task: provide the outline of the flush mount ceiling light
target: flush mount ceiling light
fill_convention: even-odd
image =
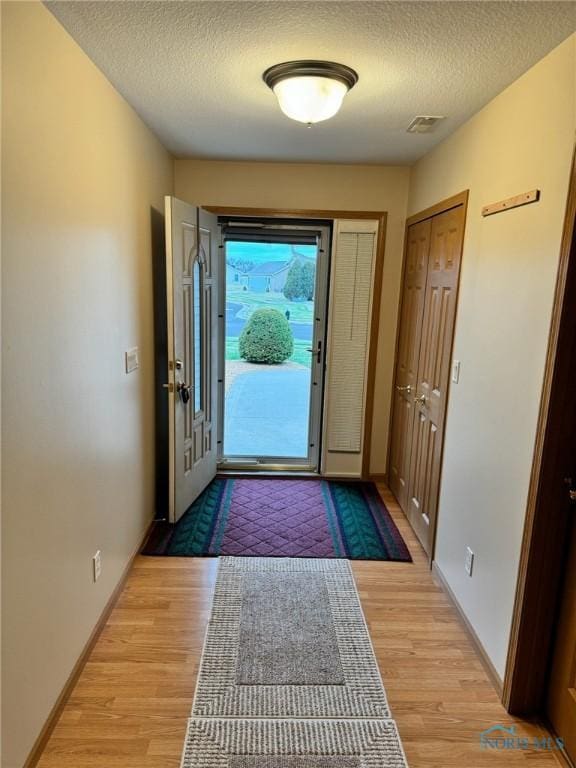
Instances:
[[[275,93],[282,111],[290,118],[310,125],[333,117],[340,109],[344,96],[358,82],[358,75],[354,70],[344,65],[332,62],[308,60],[281,63],[268,68],[263,75],[264,81]]]

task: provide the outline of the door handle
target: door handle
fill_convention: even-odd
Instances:
[[[317,363],[319,364],[321,361],[322,345],[322,341],[320,340],[319,339],[317,349],[311,348],[307,348],[306,351],[317,355]]]
[[[396,389],[399,392],[405,392],[409,395],[411,392],[411,385],[403,386],[398,386],[397,384]]]
[[[419,405],[424,406],[426,405],[427,399],[425,395],[421,395],[419,396],[414,398],[414,403]]]
[[[191,386],[186,384],[185,382],[181,382],[177,384],[177,391],[179,392],[182,403],[185,405],[189,402],[190,398],[190,394]]]

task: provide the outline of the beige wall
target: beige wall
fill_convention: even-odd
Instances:
[[[411,179],[409,210],[411,214],[464,189],[470,188],[454,355],[461,363],[460,383],[451,387],[448,412],[436,556],[438,564],[501,676],[504,672],[548,334],[576,122],[576,36],[572,37],[520,78],[452,136],[414,167]],[[535,188],[542,190],[541,202],[482,219],[481,206]],[[463,570],[466,545],[476,553],[474,576],[470,579]]]
[[[307,209],[362,210],[388,211],[388,219],[380,323],[380,333],[377,365],[371,459],[371,472],[385,473],[398,299],[401,270],[404,229],[408,189],[409,169],[401,167],[264,163],[251,163],[178,159],[175,162],[175,195],[189,202],[204,205]]]
[[[152,344],[150,206],[163,210],[163,194],[172,192],[172,160],[145,126],[45,8],[39,3],[3,3],[2,249],[3,261],[3,563],[4,741],[3,768],[20,768],[92,629],[153,514],[153,351]],[[123,351],[135,345],[140,347],[141,370],[125,375]],[[91,557],[98,548],[103,552],[103,577],[93,584]]]

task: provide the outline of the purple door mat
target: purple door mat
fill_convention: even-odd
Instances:
[[[291,479],[230,479],[216,478],[176,524],[157,523],[141,552],[145,555],[170,556],[216,556],[220,555],[360,559],[410,562],[412,558],[400,533],[373,483]]]

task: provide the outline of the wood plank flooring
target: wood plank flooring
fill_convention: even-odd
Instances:
[[[122,594],[101,635],[38,764],[39,768],[178,768],[210,606],[217,564],[216,559],[138,557]],[[353,562],[353,569],[392,710],[399,727],[410,768],[505,768],[524,765],[539,768],[560,765],[552,752],[480,749],[479,732],[494,724],[516,724],[518,737],[548,736],[547,732],[536,723],[508,717],[457,615],[428,568],[425,556],[391,494],[382,486],[382,494],[414,557],[414,563]]]

